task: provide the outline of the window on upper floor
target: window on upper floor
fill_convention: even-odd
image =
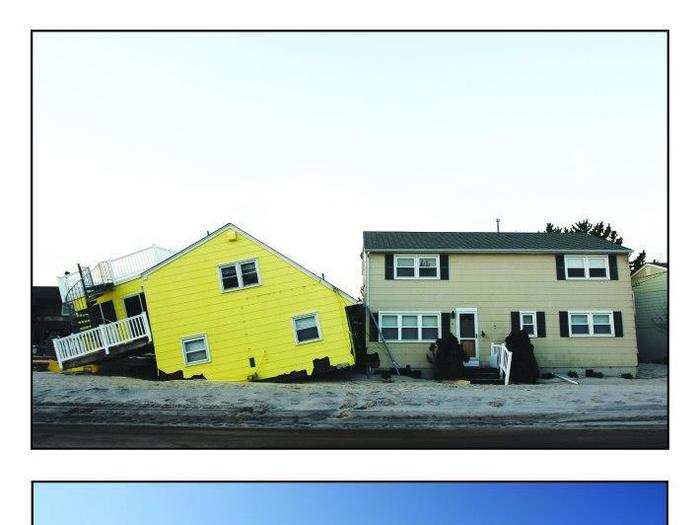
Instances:
[[[258,285],[260,284],[259,271],[257,259],[253,259],[223,264],[219,266],[220,287],[222,292],[234,290]]]
[[[439,260],[439,255],[412,256],[407,255],[394,255],[394,279],[440,279]]]
[[[379,312],[379,326],[384,340],[391,341],[434,341],[440,337],[440,329],[439,325],[440,313],[436,312],[407,312],[403,313],[389,312]]]
[[[588,256],[584,255],[566,255],[564,259],[565,263],[566,278],[571,280],[580,279],[610,279],[609,262],[608,257],[604,255],[592,255]]]

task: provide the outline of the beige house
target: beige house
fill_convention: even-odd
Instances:
[[[635,374],[637,365],[634,305],[628,260],[630,249],[587,234],[456,232],[363,232],[363,266],[364,300],[371,316],[367,320],[367,353],[378,353],[381,368],[391,367],[390,354],[401,367],[409,365],[429,376],[433,371],[425,355],[431,343],[449,331],[461,341],[467,367],[488,367],[491,343],[502,343],[511,330],[523,328],[530,334],[541,371],[567,372],[573,370],[583,376],[588,368],[608,375]]]

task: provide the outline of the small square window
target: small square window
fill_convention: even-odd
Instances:
[[[203,335],[182,340],[182,344],[184,360],[187,365],[209,362],[210,360],[209,351],[206,339]]]
[[[599,257],[590,257],[589,260],[589,277],[594,278],[603,278],[607,277],[607,262],[605,258]]]
[[[585,334],[586,335],[590,333],[589,331],[588,316],[587,314],[571,314],[571,333],[579,335]]]
[[[568,257],[566,260],[567,272],[567,276],[570,278],[585,278],[585,259],[582,257]]]
[[[596,334],[607,335],[612,334],[612,325],[609,314],[593,314],[593,333]]]
[[[520,319],[521,329],[525,331],[529,335],[533,337],[537,337],[536,320],[536,312],[520,312]]]
[[[307,342],[315,341],[320,339],[320,333],[317,316],[316,314],[312,314],[296,317],[293,320],[296,340],[297,344]]]

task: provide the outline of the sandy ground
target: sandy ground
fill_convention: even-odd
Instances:
[[[604,378],[581,378],[578,386],[555,379],[535,385],[473,385],[463,381],[440,382],[396,376],[390,384],[375,376],[354,375],[347,379],[286,384],[213,382],[201,380],[157,382],[131,378],[81,375],[63,375],[46,372],[33,372],[34,423],[158,425],[216,428],[312,428],[320,429],[387,428],[458,428],[500,425],[551,427],[662,427],[667,425],[667,365],[640,365],[638,379]]]

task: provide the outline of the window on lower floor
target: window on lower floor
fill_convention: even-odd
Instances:
[[[607,337],[614,336],[613,319],[613,312],[604,311],[602,312],[569,312],[569,317],[570,333],[572,337],[579,336],[590,336]]]
[[[379,325],[383,339],[389,341],[434,341],[439,338],[440,334],[439,323],[440,314],[436,312],[412,312],[400,313],[388,312],[384,313],[380,312],[379,317]]]
[[[184,360],[187,365],[209,362],[210,360],[209,350],[206,336],[201,335],[199,336],[195,336],[184,338],[182,341],[183,356]]]
[[[296,344],[320,340],[321,337],[317,313],[304,315],[293,317],[293,321]]]
[[[257,285],[260,283],[257,260],[253,260],[241,261],[219,265],[219,272],[221,291],[229,291]]]
[[[521,329],[525,331],[531,337],[537,337],[537,331],[536,312],[532,311],[520,311],[520,325]]]

